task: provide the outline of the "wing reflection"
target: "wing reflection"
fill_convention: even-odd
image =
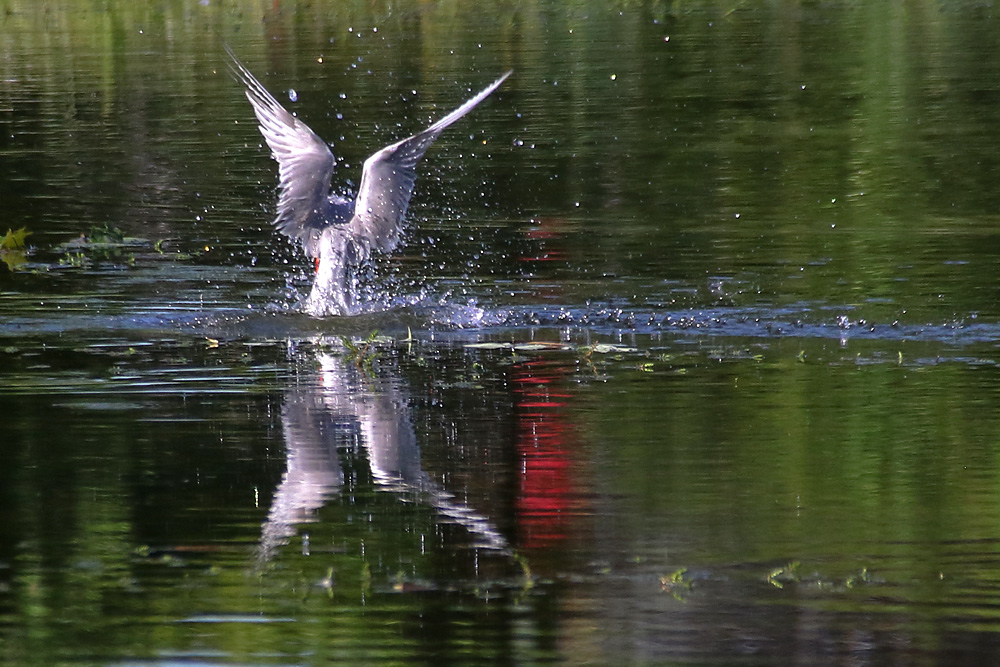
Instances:
[[[337,354],[321,353],[317,355],[320,371],[317,377],[309,376],[287,390],[281,417],[287,453],[287,468],[279,485],[262,532],[257,561],[264,564],[297,532],[299,525],[316,520],[316,512],[345,485],[341,455],[364,451],[375,483],[381,489],[396,494],[405,502],[419,502],[432,507],[444,521],[460,525],[477,539],[473,546],[507,551],[507,542],[490,519],[460,501],[421,467],[421,452],[411,418],[408,390],[400,377],[367,377],[357,365]]]

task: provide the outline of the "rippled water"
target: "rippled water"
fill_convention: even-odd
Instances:
[[[0,231],[26,229],[28,248],[0,250],[0,662],[13,665],[293,665],[334,663],[861,664],[992,664],[1000,650],[1000,546],[998,309],[1000,65],[995,12],[988,4],[824,5],[595,4],[309,3],[38,3],[14,1],[0,12]],[[365,275],[366,311],[353,318],[312,318],[297,307],[312,278],[306,260],[272,230],[275,171],[239,85],[226,70],[223,41],[342,158],[335,184],[351,192],[369,153],[420,128],[508,69],[516,73],[493,97],[439,139],[422,162],[404,246]]]

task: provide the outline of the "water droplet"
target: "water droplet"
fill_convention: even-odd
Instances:
[[[297,92],[293,89],[289,89],[288,92],[288,96],[291,102],[297,102],[298,98]]]

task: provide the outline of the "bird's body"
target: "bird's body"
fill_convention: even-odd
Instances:
[[[252,106],[262,134],[279,166],[279,191],[275,224],[279,231],[301,244],[307,256],[316,260],[316,273],[312,289],[304,305],[307,312],[316,316],[356,313],[353,271],[366,263],[374,251],[391,252],[398,244],[407,207],[413,191],[417,163],[441,132],[469,112],[495,90],[512,72],[507,73],[452,112],[422,131],[375,152],[365,161],[356,200],[351,201],[332,193],[330,184],[337,162],[329,148],[311,129],[281,106],[276,100],[227,48],[233,63],[233,71],[246,87],[246,95]]]

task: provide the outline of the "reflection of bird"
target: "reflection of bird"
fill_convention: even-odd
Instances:
[[[263,530],[258,553],[258,563],[264,563],[271,559],[278,548],[296,533],[300,525],[314,520],[316,513],[331,497],[352,484],[344,475],[340,459],[357,450],[365,453],[375,486],[403,499],[433,507],[441,522],[462,525],[475,539],[475,546],[504,551],[508,544],[489,519],[455,497],[422,468],[420,446],[412,423],[407,390],[401,378],[367,379],[357,365],[344,362],[340,356],[323,353],[318,355],[321,373],[317,379],[305,379],[292,385],[286,394],[282,415],[288,468],[277,490]]]
[[[279,193],[275,223],[279,231],[302,244],[307,255],[316,261],[316,274],[312,290],[306,302],[306,310],[315,315],[350,314],[354,309],[350,270],[367,261],[373,250],[391,252],[398,243],[404,216],[413,191],[417,163],[441,132],[468,113],[494,91],[511,74],[510,70],[465,103],[424,130],[378,151],[365,160],[357,200],[351,201],[332,193],[330,184],[336,161],[328,146],[305,124],[287,111],[239,61],[227,46],[235,73],[246,86],[246,95],[260,124],[260,130],[279,165]]]

